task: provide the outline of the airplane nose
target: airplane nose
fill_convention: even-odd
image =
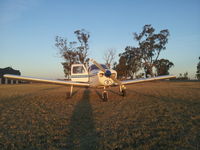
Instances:
[[[110,70],[106,70],[105,73],[105,74],[106,77],[110,77],[111,75],[111,71]]]

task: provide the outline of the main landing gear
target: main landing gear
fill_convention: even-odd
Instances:
[[[108,87],[104,86],[104,89],[102,93],[102,98],[104,101],[108,101],[108,91],[105,89]],[[122,96],[125,97],[126,95],[126,87],[124,85],[120,85],[122,86],[119,86],[119,90]],[[70,88],[69,98],[72,97],[73,93],[73,85],[71,85]]]
[[[123,85],[122,84],[119,88],[119,90],[120,92],[123,97],[126,96],[126,87]]]
[[[73,85],[70,85],[70,92],[68,93],[67,91],[67,98],[71,98],[73,94]]]

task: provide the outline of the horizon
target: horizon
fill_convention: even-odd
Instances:
[[[151,2],[143,0],[129,1],[131,0],[119,1],[93,1],[87,0],[83,2],[79,0],[75,1],[59,1],[60,3],[54,1],[38,0],[20,0],[16,1],[8,0],[4,0],[0,2],[0,49],[1,53],[0,58],[0,68],[10,67],[21,71],[22,75],[27,76],[43,77],[48,78],[64,78],[63,68],[61,64],[63,59],[59,57],[59,51],[54,45],[56,36],[61,36],[67,38],[69,42],[75,40],[74,30],[84,29],[90,32],[89,46],[88,57],[96,60],[103,64],[103,55],[106,50],[112,48],[116,49],[117,54],[122,53],[126,46],[137,46],[132,35],[133,32],[140,33],[145,24],[151,24],[155,29],[155,34],[161,30],[168,29],[170,33],[169,40],[166,46],[166,50],[162,51],[159,59],[163,58],[168,59],[174,63],[174,67],[169,70],[170,74],[178,75],[182,73],[188,72],[190,78],[194,80],[200,55],[199,46],[200,48],[200,1],[196,0],[188,1],[177,0],[176,2],[172,1],[163,2],[158,0]],[[118,62],[118,55],[116,59]]]

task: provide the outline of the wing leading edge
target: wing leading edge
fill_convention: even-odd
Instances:
[[[161,76],[150,78],[146,78],[142,79],[130,80],[121,81],[123,85],[130,84],[140,83],[143,82],[152,81],[165,79],[176,78],[176,76],[170,75],[163,75],[165,76]]]
[[[89,83],[85,83],[77,82],[69,81],[55,80],[49,79],[37,78],[33,77],[21,76],[15,75],[5,74],[4,77],[10,79],[21,80],[35,82],[46,83],[51,84],[66,85],[82,86],[89,87]]]

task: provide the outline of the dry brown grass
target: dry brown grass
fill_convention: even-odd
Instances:
[[[0,85],[0,149],[117,149],[200,149],[200,82],[157,82],[155,83],[146,83],[127,86],[127,91],[128,95],[124,98],[119,96],[117,87],[109,89],[109,102],[102,102],[100,97],[101,93],[101,89],[95,89],[75,88],[73,98],[66,99],[66,91],[70,91],[66,87],[53,85],[37,84],[15,85]]]

